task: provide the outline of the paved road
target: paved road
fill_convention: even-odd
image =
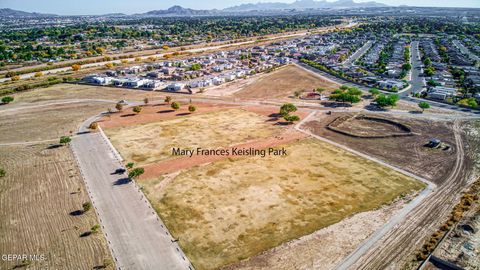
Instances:
[[[190,263],[171,236],[143,194],[134,183],[129,180],[126,174],[112,174],[116,169],[122,167],[122,163],[118,159],[110,146],[101,133],[80,133],[74,138],[71,145],[86,184],[87,190],[95,208],[116,264],[118,269],[159,269],[163,270],[180,269],[189,269]],[[79,131],[84,131],[87,124],[86,122]]]
[[[409,96],[411,92],[412,93],[420,92],[425,86],[426,84],[424,77],[420,77],[423,72],[419,49],[419,42],[417,41],[412,41],[411,46],[411,63],[412,67],[410,85],[411,85],[410,89],[399,94],[403,97]]]
[[[462,53],[469,56],[470,58],[471,59],[475,61],[480,61],[480,57],[479,57],[473,53],[467,48],[458,40],[454,40],[453,43]]]
[[[373,42],[374,41],[369,41],[366,43],[352,55],[345,61],[342,64],[346,66],[348,66],[354,64],[356,60],[363,56],[368,49],[372,46]]]

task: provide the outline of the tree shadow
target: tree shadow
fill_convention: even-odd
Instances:
[[[134,116],[137,114],[131,113],[130,114],[126,114],[119,116],[122,117],[127,117]]]
[[[62,144],[51,144],[53,145],[49,145],[46,149],[54,149],[59,148],[63,146]]]
[[[412,110],[408,112],[411,114],[422,114],[423,112],[422,111]]]
[[[89,236],[93,233],[91,231],[87,231],[85,232],[81,234],[80,233],[80,237],[83,237],[81,238]]]
[[[325,107],[332,108],[336,108],[340,107],[341,108],[352,107],[352,105],[348,103],[344,103],[328,101],[324,101],[319,103]]]
[[[112,184],[115,185],[123,185],[127,184],[131,182],[131,179],[129,178],[121,178],[117,180]]]
[[[92,133],[89,131],[83,131],[82,132],[78,132],[75,134],[79,135]]]
[[[280,121],[274,124],[276,125],[283,126],[287,126],[293,124],[293,123],[285,121]]]
[[[175,115],[177,116],[184,116],[192,114],[190,113],[186,113],[188,112],[184,113],[179,113]]]
[[[170,110],[163,110],[156,112],[159,113],[170,113],[176,111],[172,109]]]
[[[379,111],[384,112],[382,111],[387,111],[387,110],[378,106],[373,104],[369,104],[369,105],[364,106],[364,110],[365,109],[369,111]]]
[[[83,214],[85,212],[82,210],[76,210],[69,213],[71,216],[79,216]]]

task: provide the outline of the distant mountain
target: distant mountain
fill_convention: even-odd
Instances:
[[[223,11],[232,12],[237,12],[257,10],[261,11],[274,10],[294,9],[298,10],[313,9],[336,9],[357,8],[380,7],[386,7],[387,5],[381,3],[373,2],[375,1],[357,3],[352,0],[339,0],[332,2],[328,2],[325,0],[321,0],[317,1],[313,0],[298,0],[292,3],[268,2],[253,4],[243,4],[229,8],[223,9]]]
[[[34,12],[33,13],[16,10],[15,10],[8,8],[0,8],[0,17],[16,17],[20,18],[25,17],[49,17],[56,16],[58,15],[50,14],[46,14]]]
[[[136,14],[134,15],[149,16],[204,16],[213,15],[219,13],[219,11],[214,9],[215,10],[196,10],[188,8],[184,8],[180,6],[176,5],[171,7],[166,10],[155,10],[140,14]]]

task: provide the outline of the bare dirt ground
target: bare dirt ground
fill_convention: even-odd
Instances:
[[[344,135],[331,130],[327,129],[327,125],[338,117],[352,114],[340,113],[334,113],[330,115],[319,113],[313,121],[306,123],[304,127],[316,134],[347,146],[353,149],[370,155],[385,161],[388,163],[407,170],[408,171],[426,178],[440,185],[444,179],[444,175],[451,171],[455,163],[457,148],[453,133],[453,123],[445,121],[438,121],[426,119],[416,119],[401,117],[397,117],[389,118],[411,127],[412,131],[417,135],[412,136],[384,138],[357,138]],[[446,144],[450,146],[450,150],[431,149],[424,146],[431,138],[438,138]],[[364,114],[367,115],[376,115],[374,114]],[[386,116],[379,115],[381,118]]]
[[[447,219],[453,207],[458,201],[461,193],[476,176],[473,167],[472,157],[478,153],[479,142],[478,137],[474,138],[466,135],[468,132],[465,124],[455,120],[453,127],[456,149],[456,156],[453,168],[437,179],[438,185],[436,190],[429,196],[417,207],[413,209],[405,219],[385,235],[366,253],[355,263],[351,267],[351,269],[416,269],[420,263],[416,260],[416,252],[420,247],[442,224]],[[430,168],[425,170],[425,172],[430,171]]]
[[[68,147],[49,149],[47,143],[31,146],[18,146],[0,147],[0,166],[8,172],[0,181],[0,254],[21,254],[42,256],[46,259],[26,261],[29,269],[90,269],[103,265],[105,259],[112,261],[102,232],[85,237],[79,237],[82,233],[89,231],[92,226],[98,223],[93,209],[84,214],[74,216],[69,213],[82,209],[82,204],[89,201],[72,153]],[[12,269],[21,265],[22,261],[8,261],[0,260],[0,269]],[[113,269],[112,265],[107,268]]]
[[[174,236],[178,238],[181,246],[197,269],[214,269],[246,258],[340,221],[346,217],[358,212],[373,210],[399,196],[423,188],[422,184],[396,172],[327,144],[312,139],[308,139],[285,146],[289,155],[283,157],[275,156],[240,158],[230,158],[201,166],[196,166],[172,176],[157,180],[142,180],[141,184],[150,200]],[[170,181],[166,186],[160,183],[165,180]]]
[[[327,90],[326,93],[339,87],[339,85],[312,73],[310,73],[294,65],[290,65],[273,72],[272,72],[261,77],[254,82],[246,85],[239,91],[234,94],[237,98],[256,99],[286,99],[292,96],[297,91],[311,91],[319,87]]]
[[[235,108],[240,108],[239,106],[218,104],[212,103],[213,104],[199,103],[193,103],[197,110],[193,113],[189,113],[188,108],[189,104],[180,103],[180,109],[176,110],[171,109],[170,104],[164,103],[154,105],[142,106],[142,110],[140,114],[133,113],[132,109],[125,109],[121,112],[112,114],[102,118],[99,122],[102,128],[107,129],[137,125],[160,121],[170,120],[178,118],[183,118],[200,114]]]

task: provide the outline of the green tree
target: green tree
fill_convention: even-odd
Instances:
[[[136,113],[137,114],[138,114],[142,111],[142,107],[138,106],[134,106],[132,109],[132,111]]]
[[[288,122],[291,124],[292,123],[295,121],[299,121],[301,119],[296,115],[284,115],[283,118]]]
[[[126,164],[127,169],[132,169],[134,165],[134,163],[132,162],[130,162]]]
[[[60,144],[66,145],[70,143],[71,141],[71,137],[67,136],[62,136],[59,141]]]
[[[92,233],[98,233],[100,228],[100,225],[96,224],[95,225],[90,228],[92,229],[90,229]]]
[[[6,96],[1,99],[2,103],[7,104],[13,101],[14,99],[15,98],[10,96]]]
[[[4,177],[6,175],[6,171],[4,169],[0,169],[0,177]]]
[[[181,107],[180,106],[178,102],[172,102],[171,104],[171,108],[175,110],[177,110]]]
[[[135,168],[130,171],[128,175],[129,178],[134,179],[135,179],[144,173],[144,169],[139,167],[140,168]]]
[[[123,105],[121,103],[117,103],[115,107],[117,111],[122,111],[123,109]]]
[[[381,93],[380,90],[379,90],[376,88],[371,88],[369,91],[370,94],[374,97],[375,97]]]
[[[289,115],[289,113],[297,111],[297,110],[296,106],[290,103],[285,103],[287,104],[283,104],[280,109],[279,114],[284,117],[284,116]]]
[[[89,211],[92,207],[92,203],[90,202],[86,202],[82,204],[83,212],[85,213]]]
[[[429,109],[430,107],[429,103],[428,103],[424,101],[423,101],[419,103],[418,104],[419,108],[423,109],[422,110],[422,113],[425,109]]]
[[[196,107],[193,105],[189,105],[188,110],[191,114],[192,113],[196,111]]]
[[[375,101],[379,107],[385,107],[389,106],[392,107],[396,106],[396,102],[399,100],[399,96],[396,94],[390,94],[386,95],[384,94],[380,94],[375,100]]]
[[[171,102],[172,98],[170,96],[166,96],[164,101],[168,104]]]

